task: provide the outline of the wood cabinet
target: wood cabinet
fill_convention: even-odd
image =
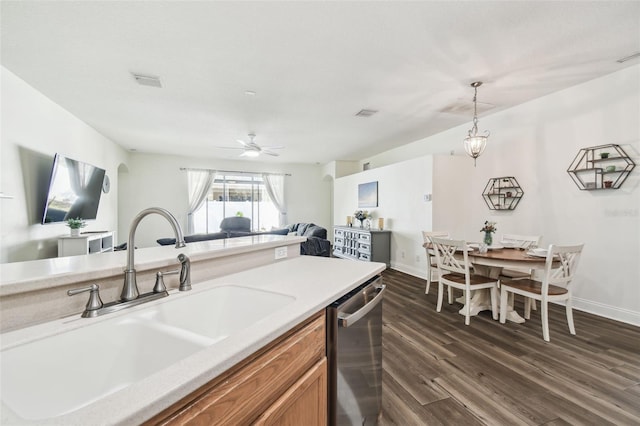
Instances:
[[[263,425],[327,425],[327,383],[325,315],[322,311],[280,338],[148,421],[146,425],[243,425],[256,423]]]
[[[313,367],[254,423],[260,426],[277,425],[281,426],[316,425],[326,425],[327,421],[327,362],[325,358]]]
[[[93,254],[96,253],[109,252],[114,250],[114,232],[97,232],[93,233],[80,234],[79,236],[61,236],[58,240],[58,257]]]
[[[385,263],[389,268],[390,264],[390,231],[380,230],[369,230],[361,228],[336,226],[334,229],[334,246],[333,255],[337,257],[356,260],[380,262]]]

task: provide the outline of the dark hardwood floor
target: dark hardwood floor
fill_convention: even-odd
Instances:
[[[542,338],[540,311],[532,311],[531,319],[523,324],[508,323],[503,325],[492,319],[488,310],[473,318],[469,326],[464,326],[464,317],[456,312],[463,306],[458,303],[448,305],[445,300],[441,314],[436,312],[437,284],[432,285],[429,296],[424,294],[425,280],[389,269],[383,275],[388,289],[383,308],[383,400],[382,425],[607,425],[640,425],[640,328],[573,310],[577,336],[569,335],[563,306],[550,305],[550,342],[546,343]],[[523,301],[518,297],[515,307],[518,312],[523,313]]]

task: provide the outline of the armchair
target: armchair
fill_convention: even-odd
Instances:
[[[246,217],[236,216],[227,217],[222,220],[220,224],[220,231],[229,233],[232,232],[251,232],[251,219]]]

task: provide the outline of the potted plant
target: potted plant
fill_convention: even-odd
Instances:
[[[492,237],[492,233],[493,233],[497,230],[496,226],[496,222],[493,222],[485,221],[483,228],[479,231],[485,233],[483,241],[487,246],[491,246],[493,241]]]
[[[360,228],[363,228],[363,221],[366,219],[371,218],[371,214],[366,210],[359,210],[355,211],[354,216],[356,219],[360,221]]]
[[[80,228],[82,228],[86,226],[86,224],[85,220],[79,217],[78,217],[74,219],[73,218],[67,219],[66,224],[70,229],[70,235],[73,236],[79,236],[79,232]]]
[[[609,152],[601,152],[600,154],[600,158],[603,159],[605,159],[609,157]]]

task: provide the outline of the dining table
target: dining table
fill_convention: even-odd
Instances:
[[[520,248],[510,248],[499,245],[489,246],[486,252],[480,252],[479,248],[479,244],[470,243],[467,254],[476,274],[483,275],[497,280],[504,268],[510,268],[532,270],[544,269],[546,260],[546,256],[541,256]],[[490,291],[486,290],[475,290],[470,301],[470,315],[475,316],[480,312],[486,310],[491,310]],[[507,312],[507,320],[516,323],[522,323],[526,321],[513,309],[513,302],[511,299]],[[465,315],[466,306],[459,310],[460,315]],[[432,248],[431,243],[426,243],[422,246],[426,248]],[[464,304],[464,296],[456,300]],[[462,258],[462,252],[458,255]]]

